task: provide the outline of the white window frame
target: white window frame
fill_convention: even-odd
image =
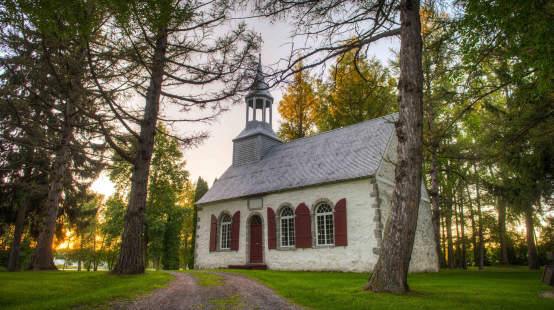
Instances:
[[[221,218],[220,229],[220,249],[223,250],[228,250],[230,249],[231,229],[232,220],[230,216],[227,214],[223,214]]]
[[[334,218],[333,209],[330,204],[326,203],[320,203],[316,208],[316,214],[315,218],[316,226],[316,244],[319,246],[323,246],[334,245]],[[323,225],[323,242],[320,243],[320,225]],[[327,206],[330,211],[326,211],[322,212],[320,211],[323,206]]]
[[[280,247],[287,248],[291,248],[295,247],[295,217],[293,209],[289,207],[284,207],[280,213],[280,243]],[[283,215],[283,213],[288,210],[292,213],[288,215]]]

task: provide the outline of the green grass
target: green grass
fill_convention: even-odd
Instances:
[[[181,272],[187,273],[192,275],[196,278],[198,286],[199,285],[208,287],[210,286],[214,286],[219,285],[223,283],[223,277],[218,275],[195,271],[187,270],[183,271],[182,269]]]
[[[43,272],[20,272],[10,273],[6,272],[0,273],[0,309],[67,309],[75,306],[103,304],[115,300],[121,300],[132,299],[140,295],[147,293],[156,288],[163,287],[174,277],[168,274],[160,272],[150,272],[140,275],[129,275],[121,276],[111,275],[106,272],[100,272],[47,271]]]
[[[531,309],[535,310],[546,309],[554,309],[554,300],[538,298],[538,292],[552,289],[551,287],[541,283],[541,272],[515,268],[491,268],[483,272],[476,271],[448,270],[437,273],[415,274],[409,276],[409,284],[412,292],[406,295],[377,294],[361,290],[368,278],[368,274],[348,273],[267,271],[251,270],[227,270],[252,277],[274,290],[282,296],[297,304],[309,307],[313,309],[421,309],[446,309],[450,310],[463,309],[475,309],[479,310],[498,309]]]

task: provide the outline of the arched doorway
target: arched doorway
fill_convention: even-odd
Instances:
[[[250,263],[263,263],[262,227],[262,218],[258,215],[253,215],[250,221]]]

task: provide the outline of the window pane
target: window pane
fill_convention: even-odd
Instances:
[[[288,223],[287,219],[282,219],[281,222],[281,245],[284,246],[289,246],[288,239]]]
[[[289,244],[290,246],[294,246],[295,244],[295,240],[294,223],[294,218],[290,218],[289,221]]]

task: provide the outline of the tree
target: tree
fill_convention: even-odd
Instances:
[[[52,246],[61,199],[62,191],[67,198],[72,191],[82,191],[89,180],[94,178],[101,164],[97,156],[102,153],[102,145],[95,142],[94,125],[85,115],[95,113],[97,109],[96,101],[86,87],[84,42],[86,36],[95,36],[94,30],[99,22],[95,3],[78,1],[69,7],[60,1],[53,1],[46,4],[33,1],[7,1],[2,6],[2,44],[6,51],[2,59],[5,77],[12,80],[13,84],[8,87],[3,87],[4,94],[19,122],[19,130],[27,130],[35,139],[37,151],[51,157],[51,165],[48,170],[49,186],[39,234],[34,253],[29,268],[35,270],[56,269],[53,261]],[[19,109],[32,109],[19,115]],[[86,114],[78,113],[85,110]],[[32,117],[27,119],[20,117]]]
[[[311,84],[311,78],[308,72],[299,70],[294,75],[293,81],[285,87],[285,92],[281,101],[279,102],[278,111],[284,121],[280,123],[280,128],[278,132],[279,137],[284,141],[289,141],[307,136],[313,134],[314,120],[314,114],[317,103],[317,100]],[[303,67],[301,62],[297,64],[297,69]]]
[[[196,183],[196,186],[194,194],[194,201],[193,208],[194,208],[192,228],[193,228],[190,253],[190,260],[188,264],[190,269],[194,268],[195,259],[196,237],[197,231],[196,233],[197,227],[198,218],[197,211],[196,202],[201,199],[204,194],[209,190],[208,185],[206,181],[200,177],[199,177]]]
[[[457,95],[456,88],[459,79],[460,71],[454,69],[457,50],[452,41],[453,31],[449,29],[449,19],[445,14],[441,14],[437,9],[430,4],[426,4],[421,10],[423,49],[422,64],[424,80],[423,89],[424,121],[424,142],[425,158],[424,167],[430,177],[428,184],[432,207],[432,221],[434,230],[437,254],[441,259],[438,264],[446,265],[440,249],[440,194],[439,189],[441,181],[441,166],[445,165],[438,157],[445,157],[441,148],[453,135],[452,128],[443,128],[443,124],[451,122],[450,112]]]
[[[173,0],[158,1],[122,1],[113,3],[111,24],[117,31],[110,32],[107,38],[111,44],[89,44],[89,67],[97,88],[110,107],[111,115],[133,138],[136,143],[133,150],[120,147],[121,136],[103,129],[107,141],[118,154],[132,165],[131,185],[119,260],[112,272],[122,274],[144,273],[143,233],[150,165],[158,121],[167,122],[202,122],[213,120],[222,110],[221,101],[238,100],[240,91],[245,90],[252,74],[255,59],[251,53],[258,48],[258,36],[246,30],[245,25],[240,24],[227,34],[219,35],[218,29],[225,21],[230,8],[226,1],[216,1],[208,3]],[[120,88],[130,89],[144,98],[140,114],[124,105],[123,100],[115,100],[109,95]],[[165,117],[160,111],[162,102],[174,103],[178,109],[188,112],[194,109],[211,109],[212,113],[197,118],[189,117]],[[197,144],[207,134],[201,134],[178,139],[186,146]],[[191,87],[186,94],[175,90],[179,86]],[[115,81],[123,81],[111,89],[106,89],[105,85],[113,85]],[[217,86],[216,91],[205,91],[213,85]]]
[[[190,202],[186,201],[186,195],[185,191],[188,187],[188,172],[184,169],[185,164],[182,153],[179,149],[179,144],[177,140],[166,135],[166,129],[160,126],[154,142],[152,161],[148,184],[148,194],[145,209],[145,216],[141,251],[145,260],[144,265],[150,259],[157,270],[161,267],[165,269],[179,269],[179,247],[181,243],[183,224],[185,217],[185,205]],[[118,189],[129,195],[131,185],[129,184],[128,179],[132,172],[132,165],[115,154],[114,159],[114,164],[111,168],[110,177]]]
[[[320,39],[319,46],[298,51],[292,51],[291,55],[303,54],[296,61],[290,59],[285,69],[280,71],[282,76],[294,74],[293,66],[303,60],[305,69],[317,66],[357,48],[366,54],[369,44],[385,37],[400,35],[400,77],[398,85],[399,95],[399,115],[395,125],[398,139],[398,159],[395,175],[395,184],[392,200],[391,212],[387,221],[378,261],[366,288],[376,292],[386,292],[403,293],[408,291],[407,276],[416,227],[419,206],[422,175],[422,101],[421,28],[419,14],[420,2],[409,0],[386,2],[376,1],[364,2],[337,0],[311,2],[269,1],[260,1],[257,9],[268,16],[281,16],[285,14],[291,14],[297,30],[293,34],[307,37],[311,39]],[[397,13],[400,15],[400,26],[398,27]],[[344,34],[349,37],[340,36]]]
[[[91,242],[95,242],[96,234],[95,230],[97,219],[97,215],[103,199],[103,195],[95,195],[91,193],[88,193],[78,201],[68,214],[68,222],[73,226],[75,234],[79,237],[79,246],[77,258],[78,264],[78,271],[81,271],[82,263],[85,256],[85,252],[87,252]]]
[[[315,122],[319,132],[321,132],[346,126],[386,115],[395,112],[398,99],[394,91],[395,83],[388,70],[376,59],[367,60],[356,56],[360,49],[353,49],[344,54],[337,57],[336,63],[329,71],[329,80],[322,84],[318,92],[319,101],[316,110]]]
[[[479,65],[492,64],[496,84],[492,91],[504,94],[504,105],[490,108],[496,117],[492,133],[492,152],[496,157],[502,178],[496,185],[497,192],[502,193],[504,199],[513,202],[511,207],[524,216],[527,228],[528,259],[530,268],[534,269],[539,268],[535,246],[533,218],[541,206],[540,199],[550,199],[552,192],[552,177],[554,170],[552,160],[554,150],[550,142],[553,136],[549,129],[554,125],[554,109],[551,103],[552,75],[551,52],[552,40],[552,25],[549,21],[548,2],[532,2],[506,1],[500,5],[496,3],[472,1],[461,1],[466,13],[460,24],[460,28],[467,61]]]

